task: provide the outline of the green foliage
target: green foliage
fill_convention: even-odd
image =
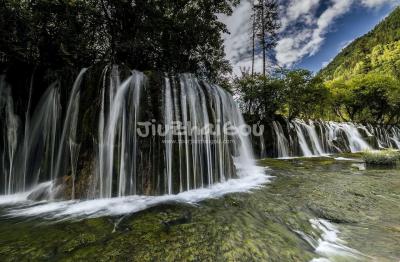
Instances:
[[[95,0],[78,0],[74,1],[68,0],[53,1],[49,0],[25,1],[3,0],[0,4],[0,30],[1,34],[0,45],[0,50],[7,55],[8,60],[23,62],[30,64],[40,64],[48,67],[57,68],[64,66],[88,66],[88,63],[93,62],[98,59],[104,54],[106,41],[101,29],[101,14],[95,9]]]
[[[379,151],[372,151],[364,152],[363,155],[364,161],[365,161],[367,165],[382,166],[393,166],[397,164],[400,159],[400,153],[399,151],[391,150],[383,150]]]
[[[192,72],[209,79],[216,81],[232,69],[225,57],[222,34],[227,32],[226,26],[218,20],[217,14],[231,14],[233,6],[237,4],[238,0],[211,1],[205,0],[143,0],[139,1],[131,0],[120,1],[112,0],[40,0],[30,1],[0,0],[0,54],[6,55],[8,63],[19,62],[59,69],[65,67],[78,68],[91,65],[99,61],[104,61],[127,65],[132,68],[144,71],[151,70],[169,72]]]
[[[363,75],[357,75],[349,80],[342,78],[329,81],[326,84],[331,93],[332,98],[331,100],[334,111],[344,120],[350,120],[360,122],[367,122],[381,124],[397,123],[399,119],[399,105],[400,107],[399,90],[400,82],[392,76],[384,75],[376,73],[370,73]]]
[[[286,97],[286,93],[284,80],[276,77],[268,76],[264,76],[261,74],[249,75],[251,74],[245,74],[240,78],[236,78],[234,81],[235,90],[240,98],[240,103],[242,111],[249,116],[254,115],[259,119],[269,119],[281,109]]]
[[[356,75],[372,72],[387,74],[400,79],[400,7],[398,7],[383,21],[370,32],[364,36],[359,38],[342,50],[342,52],[325,68],[319,74],[326,80],[332,80],[343,77],[348,79]]]
[[[315,77],[309,71],[300,69],[283,71],[266,77],[246,75],[234,81],[234,88],[238,91],[243,112],[255,119],[265,119],[272,118],[276,114],[282,114],[290,119],[297,118],[319,118],[380,124],[398,124],[400,120],[400,8],[397,8],[394,12],[373,30],[365,36],[357,40],[342,51],[332,62]]]
[[[241,107],[243,112],[248,116],[250,115],[262,120],[271,119],[277,114],[283,114],[291,119],[299,117],[306,118],[313,118],[320,117],[324,114],[327,102],[329,98],[329,93],[320,78],[314,77],[310,71],[302,69],[298,70],[278,72],[268,76],[264,76],[260,74],[251,75],[246,73],[240,78],[234,79],[234,86],[237,94],[240,98]]]
[[[287,98],[286,100],[289,119],[299,118],[297,117],[306,118],[312,118],[324,116],[324,111],[330,94],[323,84],[322,79],[318,77],[314,77],[309,70],[299,69],[300,70],[287,71],[285,79],[285,84],[287,91]]]
[[[229,63],[225,58],[224,48],[221,33],[227,33],[227,27],[218,20],[217,14],[230,14],[232,10],[232,5],[237,4],[237,0],[212,1],[204,0],[179,0],[167,1],[163,0],[125,1],[101,0],[106,18],[106,27],[110,37],[112,57],[116,59],[118,63],[125,63],[139,70],[153,69],[166,72],[193,72],[213,80],[230,71]]]
[[[325,80],[325,84],[330,92],[332,110],[341,120],[361,122],[366,122],[378,124],[398,124],[400,120],[400,26],[400,7],[398,7],[383,21],[370,32],[364,36],[356,40],[348,46],[325,68],[317,75]]]

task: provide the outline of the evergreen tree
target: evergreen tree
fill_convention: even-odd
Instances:
[[[266,73],[266,62],[268,51],[275,47],[277,42],[277,33],[280,27],[279,20],[279,15],[278,10],[279,6],[277,0],[254,0],[253,5],[253,19],[252,30],[253,34],[252,39],[252,72],[254,75],[254,64],[256,49],[259,44],[262,52],[263,66],[262,73],[265,77]]]

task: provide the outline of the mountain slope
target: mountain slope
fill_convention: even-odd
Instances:
[[[365,35],[357,39],[341,51],[330,64],[319,72],[319,75],[326,80],[331,80],[339,78],[349,79],[357,75],[373,72],[393,76],[400,79],[400,7],[397,7],[394,11],[371,31]]]

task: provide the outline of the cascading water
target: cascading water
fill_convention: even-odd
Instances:
[[[25,115],[25,121],[21,121],[15,112],[11,89],[2,76],[0,80],[0,118],[6,120],[0,131],[2,140],[0,149],[1,163],[1,194],[10,195],[23,192],[29,192],[28,199],[79,198],[101,199],[139,195],[172,195],[194,190],[210,190],[215,184],[220,192],[237,191],[240,184],[229,182],[233,188],[228,190],[220,185],[234,178],[249,177],[256,172],[263,173],[256,169],[249,140],[239,132],[239,127],[245,124],[238,108],[231,95],[220,87],[200,81],[190,74],[184,74],[177,76],[163,76],[150,78],[140,72],[134,71],[128,73],[117,66],[108,66],[103,70],[102,87],[91,101],[98,101],[89,106],[95,113],[91,115],[92,119],[98,119],[96,136],[89,142],[81,128],[86,124],[88,108],[80,103],[88,100],[86,87],[82,83],[87,74],[87,69],[82,70],[73,84],[64,112],[61,107],[60,82],[55,82],[45,91],[31,114],[31,93]],[[85,173],[82,179],[82,168],[90,169],[87,162],[92,162],[96,168]],[[242,188],[251,188],[261,181],[266,182],[264,178],[255,183],[248,181]],[[232,132],[225,132],[227,126]],[[93,148],[87,148],[91,144]]]
[[[74,164],[73,173],[76,169],[77,155],[78,151],[78,147],[75,142],[76,138],[79,101],[79,86],[85,71],[82,71],[77,80],[74,86],[64,124],[62,126],[60,122],[62,112],[60,104],[59,84],[55,83],[49,86],[40,99],[31,117],[30,116],[30,105],[31,93],[30,95],[24,125],[18,124],[22,122],[14,112],[14,107],[10,89],[7,85],[3,76],[0,80],[1,91],[0,102],[0,118],[5,119],[6,125],[2,126],[2,132],[3,140],[1,145],[2,167],[2,171],[0,175],[2,178],[2,186],[0,193],[6,195],[27,191],[43,182],[52,181],[67,174],[67,168]],[[22,163],[22,165],[15,165],[15,163]],[[65,156],[69,153],[70,157]]]
[[[321,145],[322,144],[319,140],[319,138],[316,131],[316,128],[313,122],[311,121],[310,120],[309,124],[302,123],[302,124],[305,128],[308,135],[309,139],[311,142],[311,146],[313,153],[313,154],[322,155],[324,154],[324,152]],[[321,137],[322,139],[324,138],[322,137]]]
[[[23,186],[28,189],[29,187],[45,181],[51,180],[52,176],[54,173],[56,161],[56,152],[58,145],[58,138],[59,134],[58,130],[61,113],[59,89],[56,84],[50,86],[48,90],[44,94],[32,116],[30,123],[30,129],[29,136],[25,138],[27,146],[24,148],[23,157],[27,165],[26,172],[23,173],[25,183]]]
[[[23,122],[16,114],[10,88],[3,75],[0,79],[0,117],[5,123],[1,128],[0,194],[12,194],[30,190],[43,182],[52,181],[46,187],[59,187],[60,183],[70,188],[68,197],[65,193],[61,196],[73,199],[85,197],[96,199],[137,195],[170,195],[197,189],[207,188],[253,172],[255,166],[249,141],[247,137],[237,132],[225,132],[227,122],[231,130],[238,131],[245,123],[230,93],[216,86],[200,81],[191,75],[148,77],[137,71],[127,73],[116,66],[108,66],[103,70],[102,87],[95,98],[93,118],[98,119],[97,130],[91,143],[93,148],[88,150],[88,141],[81,139],[81,120],[87,109],[81,105],[82,92],[86,90],[81,86],[87,70],[83,69],[78,76],[71,90],[64,114],[61,107],[59,82],[52,84],[42,96],[31,114],[31,93]],[[385,128],[346,123],[296,120],[284,123],[274,122],[272,126],[277,157],[308,156],[321,155],[340,152],[355,152],[369,149],[386,147],[399,148],[400,129],[396,127]],[[81,179],[81,169],[87,161],[94,163],[96,167],[86,173],[86,184],[80,181],[78,193],[76,187],[77,179]],[[263,145],[262,150],[265,154],[267,146]],[[269,138],[261,137],[261,143]],[[87,187],[82,192],[82,185]],[[85,158],[83,163],[81,155]]]
[[[0,115],[2,112],[3,116],[2,119],[5,119],[3,126],[3,152],[0,152],[2,157],[2,175],[3,179],[1,181],[3,185],[1,189],[4,193],[9,194],[15,190],[18,177],[15,174],[15,159],[17,151],[18,135],[18,130],[20,123],[19,119],[14,112],[14,104],[11,96],[10,89],[6,84],[4,80],[5,76],[0,76]]]
[[[79,151],[76,144],[77,126],[79,114],[80,98],[80,86],[84,75],[87,69],[83,69],[79,74],[74,84],[71,92],[69,101],[64,122],[62,128],[62,132],[59,146],[58,148],[57,159],[54,171],[51,174],[52,181],[57,176],[62,176],[66,175],[66,169],[67,171],[70,163],[75,163],[78,156],[75,156]],[[69,153],[71,161],[66,161],[68,153]]]
[[[105,104],[101,105],[102,110],[99,124],[100,128],[99,135],[100,152],[98,161],[101,168],[97,171],[99,197],[104,198],[113,197],[113,186],[114,178],[117,178],[118,182],[117,196],[136,194],[137,176],[136,178],[137,164],[137,137],[136,133],[137,127],[140,97],[140,89],[143,85],[144,77],[142,73],[136,72],[119,86],[118,70],[115,66],[112,70],[112,74],[108,92],[109,94],[109,109],[107,122],[105,122],[104,112]],[[117,158],[119,163],[115,164],[115,158]],[[107,90],[102,90],[103,94]],[[115,150],[119,148],[119,152]]]
[[[92,196],[103,198],[141,194],[154,195],[173,194],[200,188],[205,188],[238,176],[235,170],[243,168],[245,164],[249,166],[254,165],[249,142],[241,135],[227,136],[222,130],[225,123],[230,123],[234,129],[245,124],[237,107],[231,96],[221,88],[199,81],[191,75],[186,74],[173,78],[163,77],[158,92],[162,93],[158,98],[148,97],[151,87],[146,76],[142,73],[135,71],[121,84],[115,79],[118,74],[118,67],[111,67],[111,83],[103,85],[101,110],[99,120],[99,143],[98,164]],[[106,93],[111,94],[108,103],[104,98]],[[211,126],[215,127],[215,133],[208,132]],[[151,107],[156,107],[155,112],[149,113]],[[144,135],[146,128],[151,134]],[[162,112],[157,117],[157,111]]]
[[[296,122],[294,125],[298,136],[297,136],[299,143],[299,145],[301,149],[304,156],[312,156],[313,154],[309,147],[309,145],[304,134],[303,127],[305,124]]]
[[[273,129],[276,136],[276,140],[278,157],[287,157],[289,154],[289,144],[283,131],[283,129],[280,123],[276,121],[275,121],[271,124],[273,124]],[[264,144],[264,140],[260,142]],[[262,144],[263,148],[265,147]]]
[[[400,128],[396,127],[389,127],[365,125],[350,123],[342,123],[319,121],[312,121],[295,120],[285,123],[288,128],[288,132],[284,132],[281,123],[275,120],[272,124],[272,129],[275,135],[274,143],[276,150],[275,156],[282,158],[301,156],[319,156],[336,153],[347,152],[357,152],[375,149],[389,148],[400,149]]]

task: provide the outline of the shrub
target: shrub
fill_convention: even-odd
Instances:
[[[399,151],[391,150],[384,150],[380,151],[368,151],[363,153],[363,158],[365,161],[367,165],[386,166],[395,166],[400,159],[400,153]]]

